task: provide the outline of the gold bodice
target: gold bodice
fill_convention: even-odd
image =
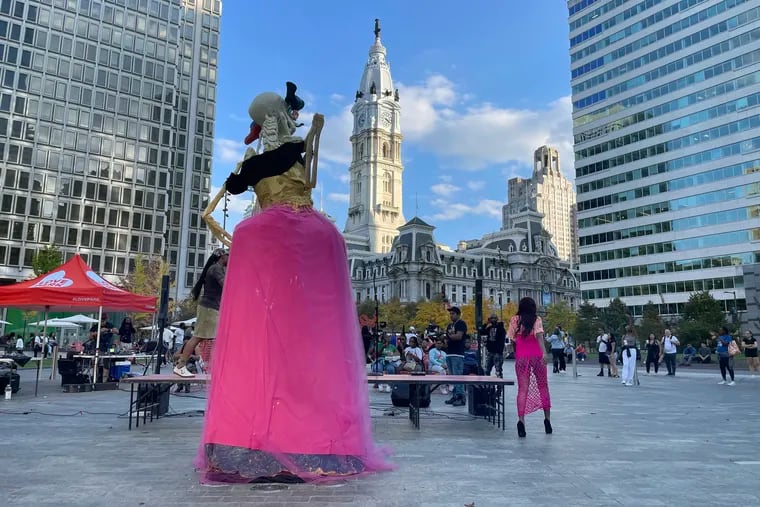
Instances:
[[[259,205],[262,210],[274,205],[289,205],[295,208],[305,207],[309,207],[313,205],[311,197],[311,188],[307,180],[304,167],[300,162],[296,162],[291,168],[281,175],[264,178],[254,186],[254,190],[257,196]]]

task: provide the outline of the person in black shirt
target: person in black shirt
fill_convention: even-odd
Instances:
[[[646,373],[650,375],[650,365],[654,364],[654,373],[657,374],[658,372],[660,357],[660,346],[656,339],[654,334],[650,334],[646,346],[647,355],[646,358]]]
[[[758,348],[757,341],[749,330],[746,330],[742,340],[742,344],[749,369],[752,376],[760,372],[760,360],[758,357]]]
[[[121,343],[132,343],[132,340],[136,333],[135,329],[130,318],[126,316],[123,320],[119,329],[119,335]]]
[[[452,306],[449,310],[451,322],[447,327],[446,334],[448,341],[446,362],[448,371],[450,375],[462,375],[464,370],[465,339],[467,332],[467,325],[461,318],[461,311],[458,307]],[[466,402],[463,384],[455,384],[451,399],[445,401],[446,404],[450,404],[454,406],[464,406]]]
[[[497,377],[503,378],[503,373],[504,351],[506,339],[506,331],[503,322],[500,322],[495,314],[491,314],[486,324],[481,329],[480,334],[486,337],[487,360],[486,369],[486,374],[490,375],[491,369],[495,367]]]

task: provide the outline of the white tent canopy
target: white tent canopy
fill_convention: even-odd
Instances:
[[[34,327],[41,327],[62,328],[79,328],[78,324],[71,322],[67,322],[56,319],[48,319],[50,320],[29,323],[26,325]]]
[[[185,324],[185,326],[189,327],[196,324],[197,318],[198,317],[194,317],[192,318],[184,321],[180,321],[174,322],[171,324],[174,326],[178,326],[181,324]]]
[[[54,319],[57,321],[62,322],[66,322],[78,324],[90,324],[99,322],[98,320],[93,318],[88,317],[82,314],[72,316],[63,318]]]

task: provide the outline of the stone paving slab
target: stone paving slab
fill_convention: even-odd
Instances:
[[[404,413],[391,417],[382,414],[390,406],[389,394],[370,389],[374,432],[378,441],[394,447],[397,470],[331,485],[226,485],[213,487],[200,485],[192,466],[202,425],[203,391],[171,397],[171,416],[127,432],[128,391],[60,393],[59,382],[47,380],[50,372],[43,372],[39,397],[34,398],[34,372],[22,371],[22,390],[10,401],[0,401],[0,506],[198,506],[209,505],[314,506],[351,505],[392,507],[419,506],[463,506],[474,501],[476,506],[637,506],[760,505],[760,491],[757,487],[760,465],[756,442],[760,439],[760,377],[739,376],[735,387],[719,386],[717,370],[680,371],[676,377],[641,376],[641,387],[622,387],[617,379],[595,377],[595,367],[580,365],[580,378],[551,376],[554,435],[544,435],[539,413],[527,417],[528,438],[518,440],[514,426],[514,387],[508,390],[508,429],[505,433],[468,415],[466,409],[445,406],[444,396],[434,394],[430,411],[421,415],[421,431],[414,430]]]

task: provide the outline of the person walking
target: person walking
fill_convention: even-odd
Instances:
[[[647,375],[650,375],[650,366],[654,365],[654,374],[657,375],[659,367],[660,357],[660,353],[661,349],[659,344],[656,339],[654,333],[650,333],[646,347],[646,371]]]
[[[634,384],[636,367],[638,355],[638,351],[636,347],[636,342],[632,327],[630,326],[626,326],[626,333],[623,338],[623,347],[621,353],[623,365],[622,376],[622,381],[621,383],[627,386],[633,386]]]
[[[186,362],[203,340],[212,340],[216,338],[220,307],[229,253],[226,249],[219,248],[214,251],[207,261],[202,272],[191,293],[194,299],[198,301],[196,325],[197,329],[192,338],[183,345],[181,340],[179,344],[182,348],[173,370],[176,375],[183,377],[194,377],[195,375],[186,368]],[[203,361],[210,366],[210,357],[202,357]],[[170,340],[175,339],[172,334]]]
[[[677,337],[673,336],[670,329],[664,329],[664,335],[661,341],[662,350],[664,355],[664,360],[668,371],[667,375],[671,376],[675,376],[676,372],[676,365],[677,347],[680,343]]]
[[[565,348],[565,344],[562,335],[561,327],[557,326],[550,336],[546,337],[546,341],[550,343],[553,362],[553,373],[558,374],[556,373],[565,374],[566,372],[566,363],[564,350]]]
[[[519,301],[517,314],[511,318],[507,334],[510,340],[514,340],[515,348],[515,366],[518,388],[516,403],[518,419],[517,428],[519,438],[526,437],[525,420],[525,415],[543,408],[545,433],[549,434],[553,431],[550,420],[550,411],[551,405],[543,345],[544,331],[541,318],[536,315],[536,303],[532,298],[526,297]]]
[[[506,338],[506,331],[504,327],[504,323],[499,321],[496,314],[491,314],[486,325],[485,325],[480,334],[486,336],[487,362],[485,372],[486,375],[490,375],[491,370],[495,367],[496,376],[503,379],[503,371],[504,353]]]
[[[734,359],[731,353],[734,348],[738,352],[738,348],[733,338],[729,333],[726,327],[723,325],[720,329],[720,333],[717,339],[717,353],[719,360],[719,364],[722,380],[719,385],[735,386],[734,363]],[[730,375],[730,381],[727,383],[726,374],[727,370]],[[730,347],[733,341],[735,347]]]
[[[611,351],[610,347],[609,336],[601,327],[597,338],[598,350],[598,359],[600,366],[600,372],[596,375],[602,377],[604,376],[604,367],[607,366],[608,376],[612,377],[610,356],[609,352]]]

